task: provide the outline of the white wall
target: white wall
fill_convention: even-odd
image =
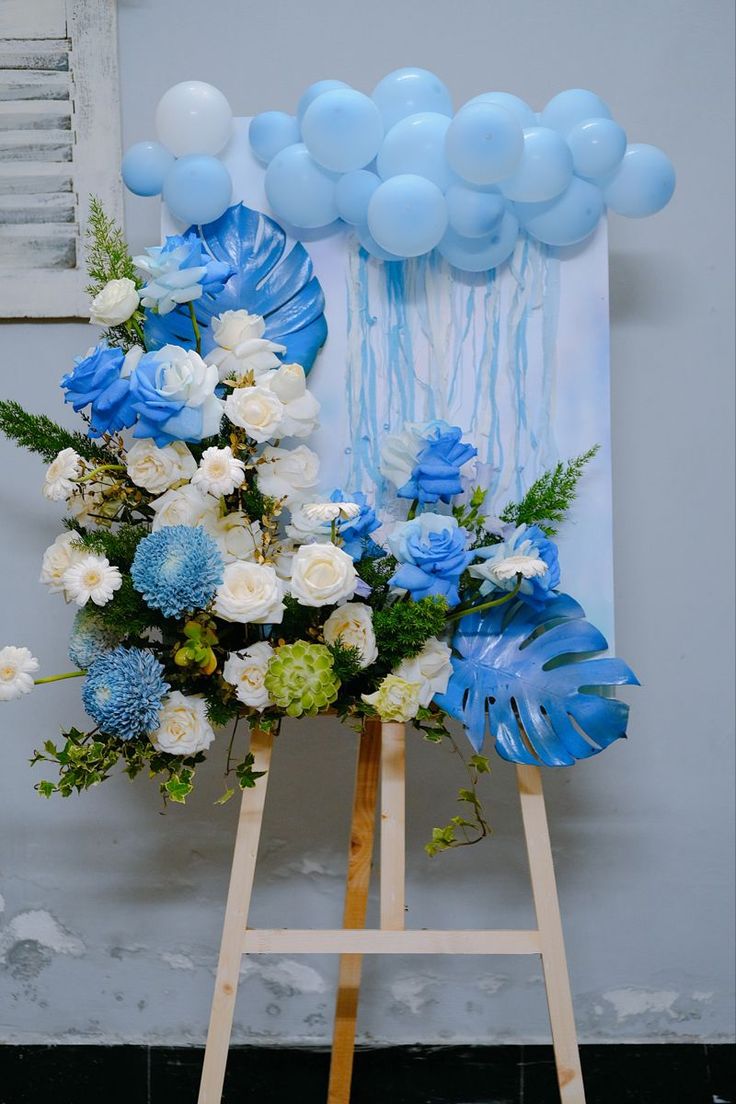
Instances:
[[[379,77],[399,64],[422,64],[442,74],[459,102],[489,87],[511,89],[540,106],[557,90],[578,85],[600,92],[635,140],[653,141],[671,153],[680,184],[671,206],[652,221],[611,220],[612,342],[618,648],[640,674],[629,739],[592,763],[545,775],[578,1021],[584,1039],[723,1039],[732,1033],[733,660],[731,636],[732,522],[732,89],[733,7],[731,0],[566,0],[552,4],[534,0],[397,0],[246,3],[241,0],[121,0],[119,7],[123,121],[126,144],[151,134],[155,100],[172,83],[192,75],[220,85],[239,114],[293,107],[301,89],[320,76],[342,77],[369,91]],[[0,820],[0,956],[0,1039],[201,1042],[207,1018],[236,809],[211,806],[222,784],[216,755],[190,807],[163,816],[149,781],[116,779],[83,798],[45,802],[34,794],[27,759],[34,745],[82,716],[76,683],[39,691],[34,700],[3,708]],[[278,745],[253,923],[338,923],[354,737],[327,723],[288,731]],[[368,964],[360,1027],[365,1041],[533,1040],[547,1038],[543,994],[535,964],[527,960],[393,959]],[[511,769],[498,761],[485,792],[496,837],[480,847],[428,861],[420,847],[460,781],[445,750],[411,743],[409,808],[411,816],[409,924],[522,926],[532,921]],[[40,555],[57,531],[52,511],[38,494],[41,463],[1,443],[2,640],[27,643],[50,670],[63,669],[70,612],[36,586]],[[335,964],[262,960],[250,967],[236,1015],[236,1039],[326,1040]],[[0,392],[67,421],[56,382],[91,336],[82,325],[4,325]],[[156,203],[130,199],[127,229],[136,248],[157,238]]]

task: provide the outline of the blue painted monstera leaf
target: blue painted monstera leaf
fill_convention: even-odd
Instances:
[[[215,259],[229,262],[236,271],[216,294],[206,291],[194,304],[202,338],[202,351],[205,355],[214,345],[211,329],[211,319],[227,310],[246,309],[249,313],[263,316],[265,323],[265,337],[286,347],[283,362],[301,364],[306,372],[310,370],[327,334],[327,325],[324,315],[324,293],[314,273],[311,260],[303,245],[296,243],[286,252],[287,238],[285,232],[274,220],[241,204],[229,208],[221,218],[203,227],[190,227],[186,233],[197,233]],[[148,348],[158,348],[170,342],[189,348],[194,343],[188,304],[165,315],[147,313],[145,332]]]
[[[464,617],[453,641],[453,673],[446,694],[435,696],[435,702],[449,714],[463,722],[476,752],[482,749],[488,725],[500,756],[517,763],[565,766],[596,754],[626,733],[628,705],[602,694],[603,688],[618,684],[639,684],[635,675],[623,661],[613,658],[588,658],[607,649],[605,637],[584,618],[584,611],[572,598],[561,593],[537,612],[521,601]]]

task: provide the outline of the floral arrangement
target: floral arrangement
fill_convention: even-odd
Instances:
[[[459,428],[440,421],[408,425],[382,442],[383,474],[406,505],[406,519],[384,528],[365,494],[338,487],[319,494],[319,457],[304,443],[318,424],[319,405],[307,386],[307,373],[326,334],[320,291],[305,253],[283,256],[283,234],[271,220],[239,206],[203,232],[192,230],[132,259],[119,229],[94,204],[90,231],[91,321],[105,329],[102,339],[60,380],[67,401],[86,423],[86,432],[71,433],[11,402],[0,402],[0,429],[48,462],[42,493],[51,501],[67,503],[65,529],[43,555],[40,581],[77,609],[68,651],[74,670],[38,678],[39,662],[24,646],[0,648],[0,701],[18,698],[38,684],[79,676],[90,731],[68,730],[59,745],[48,739],[31,760],[55,763],[59,778],[36,785],[42,795],[77,793],[106,779],[117,762],[131,778],[144,770],[158,778],[163,798],[184,803],[218,728],[233,725],[224,753],[230,784],[219,801],[257,782],[252,756],[236,751],[240,721],[272,731],[282,720],[330,712],[359,725],[367,718],[410,723],[429,741],[454,740],[447,719],[462,720],[472,745],[462,813],[434,832],[429,853],[482,837],[488,829],[476,791],[477,777],[490,768],[482,749],[488,728],[501,755],[514,761],[563,765],[594,754],[625,733],[627,706],[599,692],[608,685],[637,681],[621,660],[589,657],[607,646],[572,599],[558,592],[560,569],[554,537],[595,449],[546,473],[496,518],[485,509],[489,486],[476,482],[476,450]]]

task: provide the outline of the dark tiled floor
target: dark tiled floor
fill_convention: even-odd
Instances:
[[[551,1047],[497,1047],[407,1047],[360,1051],[357,1055],[351,1104],[558,1104]],[[194,1048],[96,1047],[5,1047],[0,1047],[0,1104],[153,1104],[195,1104],[203,1051]],[[587,1104],[736,1104],[736,1052],[734,1046],[630,1046],[604,1045],[581,1047]],[[225,1104],[325,1104],[329,1056],[325,1051],[236,1047],[231,1050],[224,1100]]]

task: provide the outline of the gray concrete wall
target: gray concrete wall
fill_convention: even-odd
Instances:
[[[151,134],[156,98],[175,81],[195,75],[222,87],[240,114],[293,106],[301,89],[320,76],[342,76],[368,91],[380,76],[402,63],[425,65],[443,75],[459,102],[488,87],[509,88],[540,107],[553,92],[576,85],[599,90],[634,138],[662,145],[678,165],[679,187],[671,206],[654,220],[611,222],[613,404],[618,647],[645,684],[635,695],[630,738],[596,761],[545,776],[578,1020],[583,1040],[725,1039],[732,1034],[733,659],[731,633],[732,523],[732,83],[733,7],[731,0],[566,0],[553,4],[529,0],[397,0],[246,3],[241,0],[119,0],[123,122],[126,144]],[[30,749],[64,723],[84,720],[74,682],[39,691],[34,700],[2,707],[0,826],[0,1040],[202,1042],[211,993],[236,810],[211,806],[222,785],[220,759],[213,755],[190,807],[163,815],[149,781],[116,779],[80,799],[44,801],[33,794]],[[338,924],[354,737],[327,722],[304,731],[288,726],[277,751],[253,923]],[[410,925],[524,926],[532,921],[512,771],[498,760],[485,794],[496,835],[488,844],[429,862],[420,849],[434,821],[448,810],[460,779],[446,750],[412,743],[410,750]],[[531,959],[379,960],[367,965],[360,1034],[369,1041],[542,1040],[547,1030],[540,974]],[[40,554],[58,531],[53,509],[39,496],[42,464],[0,442],[2,641],[27,643],[50,670],[63,669],[71,613],[36,585]],[[270,959],[248,965],[236,1015],[236,1040],[326,1041],[332,1001],[334,962]],[[8,324],[2,328],[2,393],[67,421],[56,381],[90,336],[79,324]],[[127,229],[136,248],[156,240],[156,204],[130,199]]]

